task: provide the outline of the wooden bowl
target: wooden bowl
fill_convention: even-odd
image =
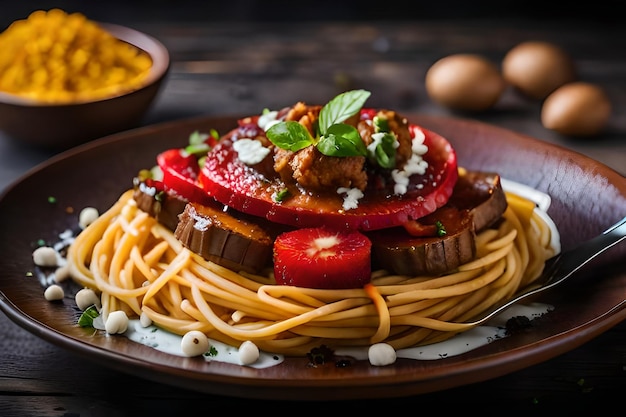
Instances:
[[[101,26],[119,39],[133,45],[149,54],[153,62],[151,70],[144,82],[139,88],[123,94],[102,99],[65,103],[47,103],[0,92],[0,128],[9,136],[19,142],[44,148],[55,149],[66,149],[109,134],[137,127],[154,101],[169,70],[170,60],[168,50],[159,41],[148,35],[127,27],[117,25],[102,23]]]

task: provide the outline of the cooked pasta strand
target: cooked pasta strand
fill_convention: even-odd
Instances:
[[[373,271],[371,282],[363,288],[339,290],[311,289],[276,285],[272,276],[239,273],[204,259],[182,246],[173,233],[136,207],[130,190],[121,195],[116,203],[76,237],[69,249],[67,258],[72,277],[78,284],[100,291],[104,320],[111,311],[122,310],[133,316],[146,315],[159,327],[181,335],[190,330],[200,330],[210,337],[235,346],[245,340],[252,340],[263,350],[290,355],[303,355],[313,347],[326,343],[335,346],[362,346],[385,341],[397,349],[444,340],[473,327],[466,322],[501,300],[508,298],[539,275],[547,258],[553,255],[550,230],[541,217],[529,209],[530,202],[508,193],[512,202],[496,227],[482,231],[476,235],[477,255],[475,259],[444,275],[410,277],[390,274],[383,270]]]

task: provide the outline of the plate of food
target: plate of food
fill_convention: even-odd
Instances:
[[[540,274],[547,259],[601,233],[626,215],[626,178],[584,155],[511,131],[471,120],[367,108],[368,91],[353,89],[320,105],[301,102],[255,115],[206,116],[145,127],[109,136],[61,153],[28,172],[0,195],[1,310],[20,326],[46,340],[118,371],[206,393],[259,399],[320,400],[397,397],[441,390],[494,378],[545,361],[588,341],[626,318],[624,247],[611,248],[580,270],[571,281],[513,307],[482,326],[471,325],[472,318],[531,284]]]

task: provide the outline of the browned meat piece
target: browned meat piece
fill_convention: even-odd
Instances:
[[[295,153],[294,157],[289,162],[293,171],[293,176],[296,181],[305,188],[318,190],[330,188],[335,189],[339,187],[357,188],[361,190],[365,189],[367,182],[367,175],[364,169],[365,161],[365,157],[360,156],[348,157],[329,157],[322,154],[314,147],[310,146]]]
[[[313,106],[309,106],[302,102],[297,102],[288,112],[285,118],[285,121],[297,121],[301,124],[308,129],[309,133],[313,136],[315,136],[315,133],[313,127],[314,122],[318,119],[322,106],[317,105]]]
[[[289,185],[294,183],[293,170],[290,164],[290,159],[294,157],[294,152],[277,147],[274,147],[274,169],[284,183]]]
[[[315,147],[311,146],[296,152],[287,151],[283,149],[275,148],[274,157],[274,169],[286,184],[297,183],[304,188],[312,190],[335,189],[339,187],[356,188],[364,190],[367,184],[367,174],[365,170],[366,158],[361,156],[349,157],[328,157],[320,153]],[[387,120],[389,130],[395,134],[399,143],[396,153],[396,167],[401,168],[412,155],[412,142],[407,119],[393,111],[387,110],[382,110],[377,113],[377,117]],[[321,106],[309,106],[301,101],[288,110],[284,120],[297,121],[308,129],[311,135],[315,135],[313,127],[315,122],[319,117]],[[365,145],[371,144],[375,128],[370,121],[357,122],[358,116],[344,122],[357,126]]]
[[[367,182],[367,177],[364,167],[365,157],[343,157],[339,158],[324,156],[313,146],[294,152],[275,147],[274,156],[274,169],[285,183],[290,184],[296,182],[304,188],[311,190],[335,189],[341,187],[365,189]],[[311,135],[315,135],[313,127],[315,122],[318,118],[322,106],[309,106],[300,101],[290,109],[285,116],[285,120],[297,121],[308,129]]]
[[[407,119],[395,112],[390,110],[381,110],[377,113],[377,117],[386,119],[389,126],[390,131],[394,133],[398,139],[399,145],[396,151],[396,168],[402,168],[412,155],[412,141],[409,129],[409,124]],[[375,130],[373,123],[364,120],[359,122],[357,127],[362,138],[365,144],[368,145],[373,141],[371,137]]]
[[[365,163],[365,157],[360,156],[350,157],[329,157],[322,154],[312,145],[297,152],[293,152],[277,148],[274,156],[275,162],[273,167],[287,185],[296,182],[304,188],[311,190],[334,190],[339,187],[357,188],[364,190],[367,183],[367,175],[364,169]]]

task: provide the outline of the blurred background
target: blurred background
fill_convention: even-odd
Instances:
[[[625,15],[616,1],[600,0],[593,3],[477,0],[417,1],[388,0],[378,3],[359,1],[318,0],[313,2],[237,0],[222,1],[192,0],[92,0],[22,1],[0,0],[0,31],[5,30],[14,20],[25,19],[33,10],[59,8],[69,12],[81,12],[92,20],[129,26],[157,38],[169,49],[172,62],[170,73],[156,102],[143,121],[143,125],[204,115],[257,114],[264,108],[279,108],[301,100],[311,103],[324,103],[339,92],[352,88],[366,88],[373,92],[369,104],[400,111],[469,117],[517,131],[540,139],[570,147],[593,158],[600,155],[603,144],[626,151],[624,136],[626,129],[626,69],[623,55],[626,50],[626,28],[623,23]],[[437,105],[429,99],[424,86],[425,71],[439,58],[455,53],[478,53],[499,65],[508,49],[525,40],[547,40],[561,46],[571,54],[576,63],[580,78],[607,88],[614,110],[607,133],[592,140],[569,139],[544,128],[540,121],[540,104],[507,90],[493,109],[475,114],[463,114]],[[0,132],[0,188],[14,178],[14,171],[3,174],[2,165],[17,164],[2,157],[3,148],[14,150],[15,145]],[[18,153],[31,164],[45,160],[52,153],[24,146]],[[626,170],[622,152],[603,161],[624,174]],[[394,23],[405,24],[402,30]]]
[[[4,26],[13,20],[27,16],[30,11],[41,8],[60,7],[69,12],[74,11],[88,12],[92,18],[110,21],[166,20],[179,19],[210,22],[215,21],[235,21],[336,20],[389,20],[471,18],[531,18],[540,20],[553,19],[578,19],[582,21],[593,19],[618,22],[624,18],[624,12],[618,12],[620,2],[611,0],[594,1],[593,3],[567,2],[485,0],[467,1],[459,0],[431,1],[389,0],[378,3],[359,1],[318,0],[309,2],[283,0],[277,1],[242,0],[220,1],[206,0],[111,0],[107,1],[93,0],[71,0],[49,1],[32,0],[20,1],[2,0],[2,15],[0,25]]]
[[[471,118],[578,151],[626,176],[626,14],[620,1],[567,2],[487,0],[369,1],[317,0],[311,1],[231,0],[0,0],[0,33],[16,20],[26,19],[33,11],[59,8],[69,13],[80,12],[93,21],[124,25],[152,36],[166,45],[171,57],[171,69],[155,102],[140,124],[144,126],[202,116],[259,114],[264,108],[277,109],[301,101],[320,105],[346,89],[365,88],[373,93],[367,105],[396,110],[405,114],[423,114]],[[570,138],[545,128],[540,121],[541,101],[526,99],[508,87],[494,107],[478,113],[461,113],[436,104],[425,91],[425,74],[438,59],[452,54],[473,53],[482,55],[499,66],[508,50],[527,40],[544,40],[565,48],[575,62],[579,78],[605,88],[614,109],[606,132],[591,138]],[[521,403],[534,407],[538,392],[543,404],[556,397],[558,404],[592,404],[593,400],[624,389],[624,324],[603,338],[560,359],[486,384],[476,384],[468,393],[487,402],[481,410],[519,409]],[[84,382],[72,373],[57,372],[63,364],[75,359],[33,338],[0,314],[3,344],[13,349],[4,349],[0,366],[7,370],[5,398],[0,397],[0,417],[5,417],[2,400],[20,410],[49,407],[51,415],[60,416],[65,410],[57,404],[88,404],[91,411],[105,405],[98,415],[128,415],[107,412],[108,406],[120,409],[127,406],[115,400],[125,385],[116,385],[118,374],[103,372]],[[0,131],[0,195],[41,163],[53,157],[60,151],[27,145]],[[164,404],[179,405],[189,412],[191,404],[206,405],[207,398],[167,387],[145,394],[141,391],[133,398],[159,415]],[[430,405],[450,399],[450,393],[430,397]],[[68,385],[59,391],[56,381],[63,381]],[[185,138],[171,138],[178,144]],[[579,384],[587,375],[589,383]],[[594,401],[592,410],[601,409]],[[576,230],[586,227],[575,223]]]

